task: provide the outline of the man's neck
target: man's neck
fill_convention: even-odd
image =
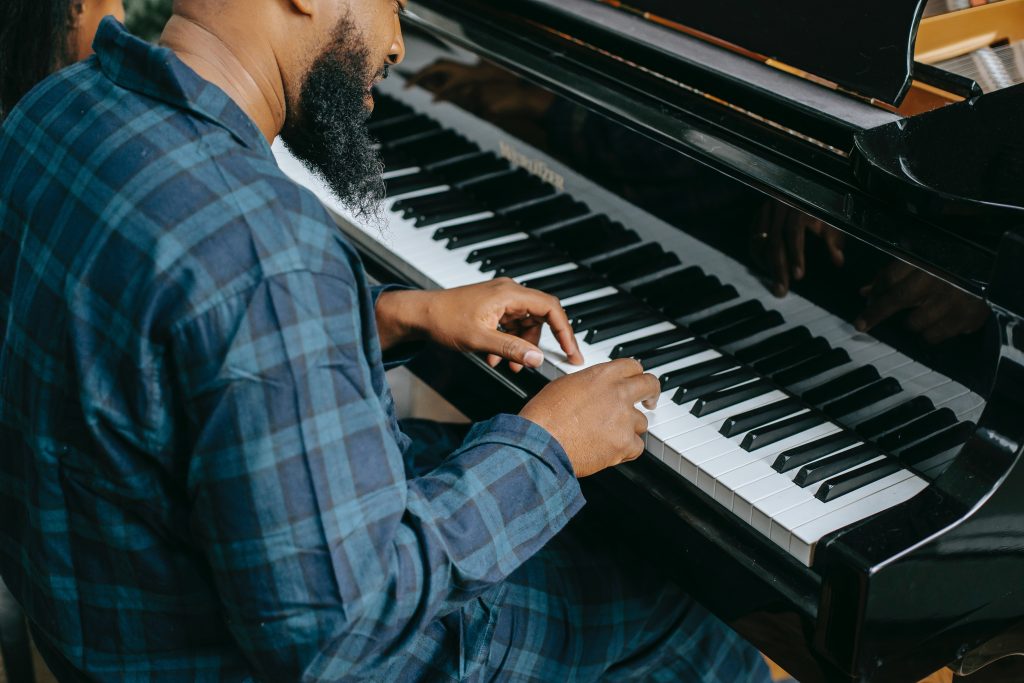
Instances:
[[[286,110],[284,88],[276,61],[272,52],[266,51],[263,55],[241,49],[196,19],[175,14],[164,29],[160,41],[161,45],[170,49],[202,78],[221,88],[256,124],[268,141],[273,141],[284,125]]]

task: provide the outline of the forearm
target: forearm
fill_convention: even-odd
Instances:
[[[418,290],[385,290],[378,295],[375,306],[375,315],[381,349],[385,351],[405,343],[420,341],[428,338],[424,322],[433,294],[429,292]]]

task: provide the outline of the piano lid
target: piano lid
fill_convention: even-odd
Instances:
[[[915,38],[926,0],[720,0],[713,2],[669,0],[597,0],[646,14],[662,23],[673,23],[711,36],[734,46],[824,79],[854,93],[895,105],[901,102],[911,85]]]

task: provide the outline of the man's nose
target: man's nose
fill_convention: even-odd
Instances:
[[[389,50],[388,61],[391,65],[397,65],[402,62],[405,56],[405,50],[404,39],[401,28],[400,19],[397,17],[395,18],[396,26],[395,38]]]

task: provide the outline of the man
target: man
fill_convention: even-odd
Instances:
[[[61,680],[545,680],[644,677],[668,680],[743,681],[763,678],[763,663],[723,625],[649,572],[625,568],[599,545],[561,530],[583,504],[576,479],[640,454],[646,421],[634,405],[657,397],[659,384],[630,360],[595,367],[549,385],[520,412],[481,423],[447,453],[410,444],[397,425],[383,369],[416,342],[427,340],[533,367],[543,361],[535,344],[545,321],[573,361],[582,362],[564,313],[553,298],[505,280],[432,294],[369,286],[357,256],[313,197],[287,180],[275,166],[268,142],[279,134],[354,209],[372,213],[383,186],[364,123],[371,104],[370,86],[404,55],[396,0],[179,0],[158,49],[135,39],[109,18],[100,26],[93,59],[53,77],[23,100],[4,124],[0,147],[0,393],[0,571],[25,609],[44,655]]]

